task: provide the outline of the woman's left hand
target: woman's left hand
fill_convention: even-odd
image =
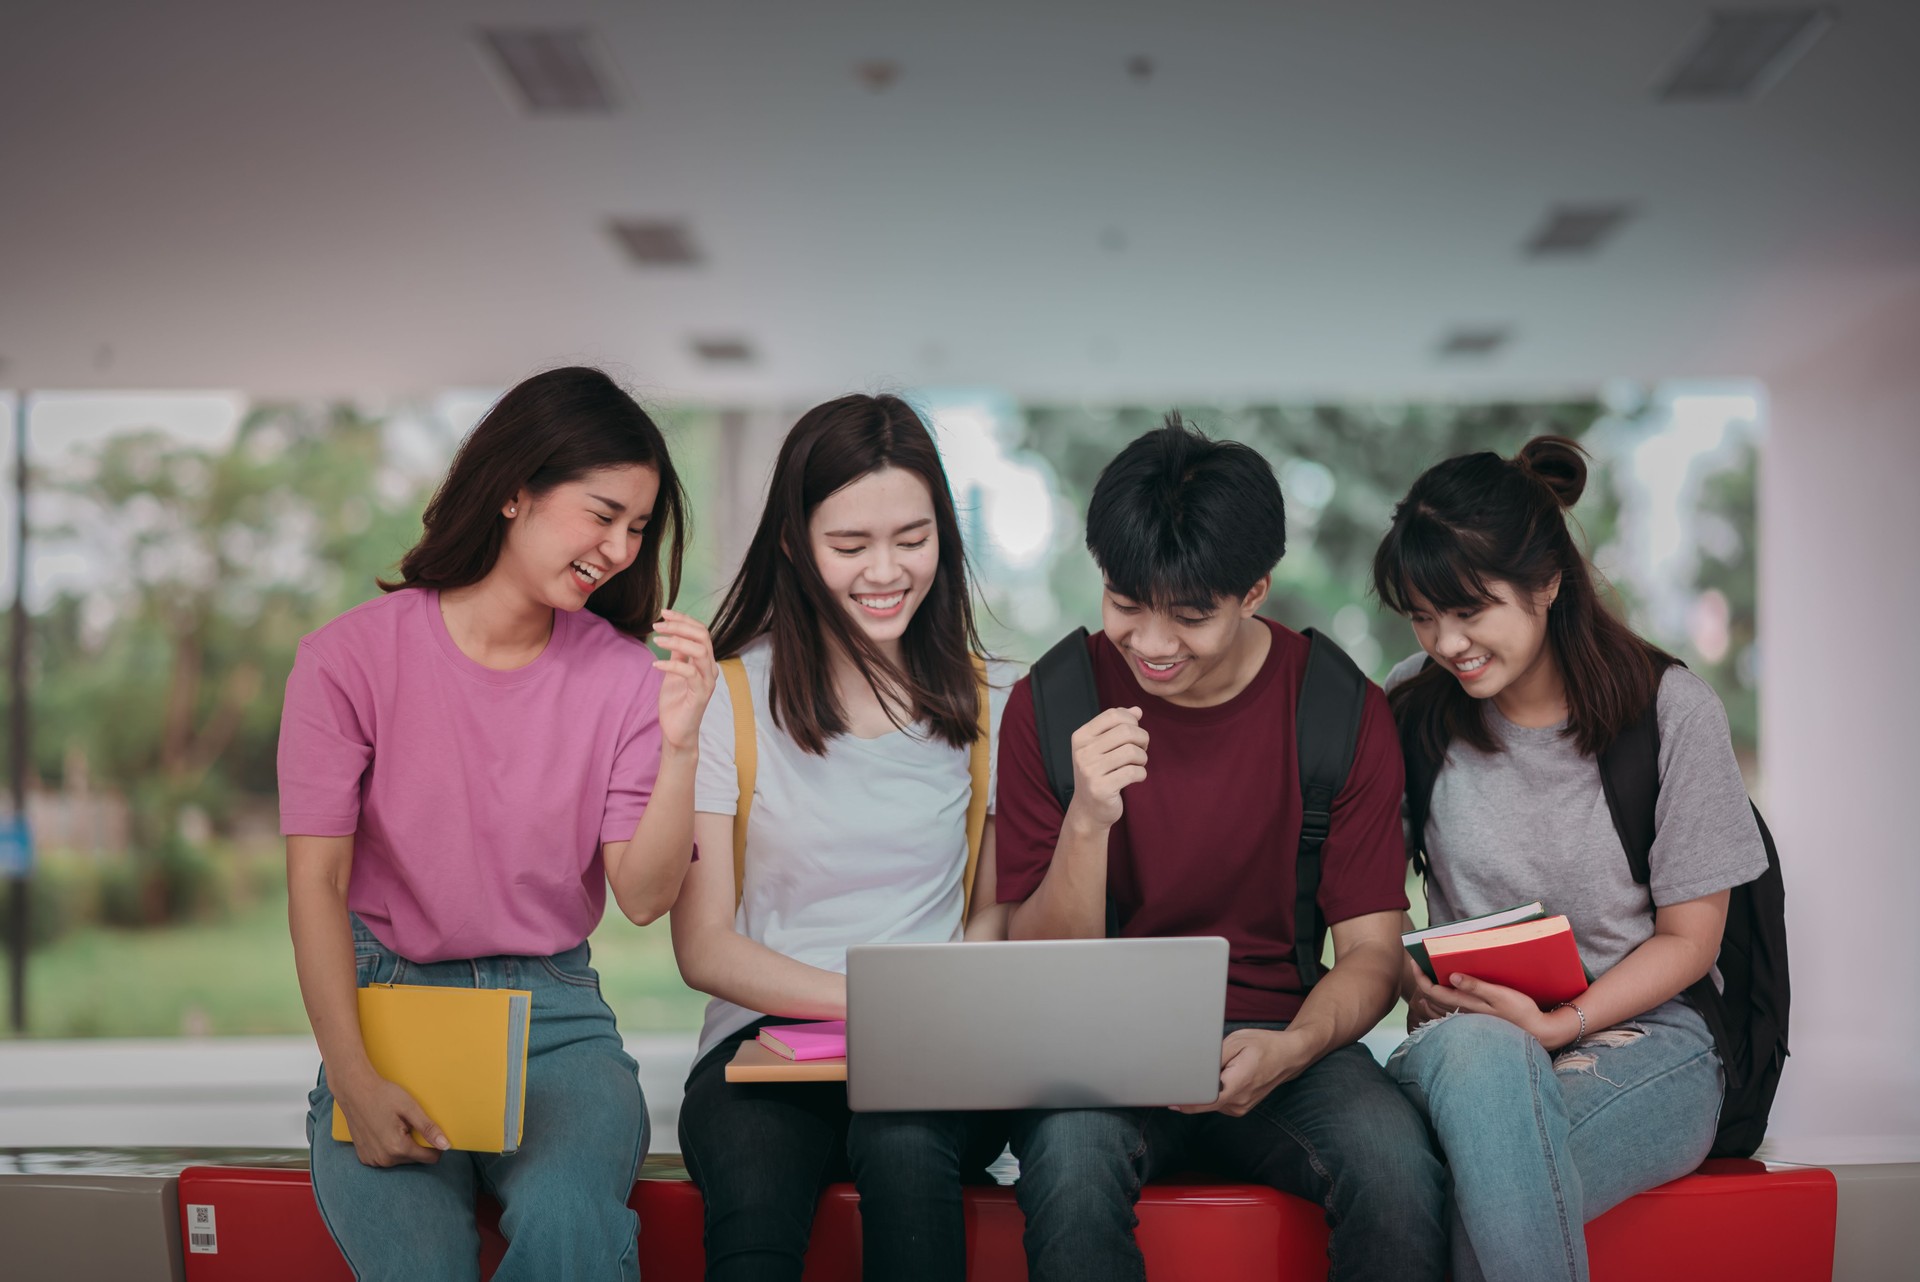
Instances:
[[[717,680],[718,671],[708,629],[695,618],[667,608],[656,626],[651,640],[668,652],[669,658],[653,662],[665,675],[659,696],[659,720],[665,748],[685,752],[697,749],[702,718]]]
[[[1567,1021],[1561,1017],[1559,1010],[1543,1012],[1534,1000],[1517,990],[1459,974],[1449,976],[1450,988],[1441,990],[1457,1010],[1495,1016],[1513,1024],[1536,1038],[1549,1051],[1557,1050],[1574,1039],[1562,1026]]]

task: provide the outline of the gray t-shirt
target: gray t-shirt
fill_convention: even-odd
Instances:
[[[971,794],[970,754],[913,727],[866,740],[845,734],[830,741],[825,756],[808,754],[772,722],[769,690],[771,647],[763,637],[740,652],[754,704],[757,768],[747,835],[744,893],[735,916],[735,930],[777,952],[823,969],[844,973],[848,945],[882,942],[948,942],[961,938],[967,809]],[[739,801],[732,702],[725,681],[717,685],[703,716],[694,808],[700,812],[734,815]],[[708,1004],[698,1056],[762,1014],[714,997]],[[996,733],[1017,670],[996,661],[988,669],[991,727]],[[989,814],[998,752],[989,746]]]
[[[1702,897],[1752,880],[1766,870],[1766,857],[1733,751],[1725,711],[1708,683],[1677,665],[1666,672],[1658,694],[1660,788],[1648,885],[1636,884],[1610,816],[1596,760],[1582,755],[1562,725],[1535,729],[1512,724],[1489,700],[1486,721],[1505,750],[1492,755],[1455,741],[1436,780],[1425,837],[1432,868],[1426,886],[1430,920],[1439,924],[1539,899],[1549,912],[1567,915],[1587,969],[1599,976],[1653,935],[1655,908]],[[1385,685],[1390,690],[1419,671],[1425,656],[1418,654],[1396,666]]]

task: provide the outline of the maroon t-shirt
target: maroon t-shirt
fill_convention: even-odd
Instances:
[[[1223,704],[1199,709],[1172,704],[1141,689],[1119,651],[1100,633],[1088,638],[1101,708],[1139,706],[1148,736],[1148,778],[1123,790],[1124,815],[1108,834],[1108,887],[1125,937],[1222,935],[1230,942],[1226,1018],[1233,1021],[1291,1020],[1304,1000],[1293,951],[1295,868],[1302,814],[1296,744],[1295,710],[1310,644],[1306,637],[1264,619],[1273,632],[1269,656],[1248,687]],[[1369,682],[1355,760],[1346,785],[1335,800],[1318,899],[1326,922],[1406,908],[1404,850],[1400,817],[1404,766],[1384,694]],[[1039,887],[1053,856],[1064,814],[1046,779],[1035,723],[1030,677],[1016,684],[1003,715],[996,801],[997,894],[1002,903],[1023,901]]]

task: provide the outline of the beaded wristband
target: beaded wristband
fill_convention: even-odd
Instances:
[[[1576,1043],[1584,1038],[1587,1034],[1587,1020],[1583,1010],[1574,1002],[1563,1002],[1557,1009],[1570,1009],[1574,1010],[1578,1019],[1578,1032],[1574,1041]]]

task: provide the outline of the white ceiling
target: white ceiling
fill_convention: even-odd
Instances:
[[[1652,90],[1703,24],[1707,4],[1649,0],[1577,5],[1525,0],[1343,0],[1339,3],[889,2],[395,0],[0,0],[0,386],[231,387],[266,393],[404,394],[501,383],[560,360],[605,361],[656,397],[770,401],[877,385],[991,385],[1023,397],[1084,399],[1525,393],[1594,388],[1611,377],[1759,375],[1816,347],[1920,275],[1920,3],[1858,0],[1785,80],[1755,104],[1660,105]],[[601,37],[627,105],[608,118],[526,118],[497,84],[472,34],[478,23],[586,23]],[[1553,202],[1633,200],[1642,213],[1597,257],[1540,264],[1519,251]],[[688,218],[707,261],[696,269],[641,271],[622,260],[603,224],[617,215]],[[1486,361],[1443,362],[1434,344],[1456,322],[1513,325],[1516,341]],[[761,355],[747,369],[702,367],[689,348],[694,336],[747,337]],[[900,80],[876,94],[852,70],[872,57],[897,61]],[[1133,56],[1154,61],[1145,84],[1126,74]]]

